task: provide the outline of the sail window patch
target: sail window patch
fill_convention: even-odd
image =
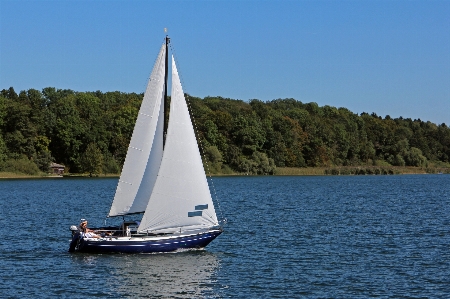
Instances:
[[[188,217],[191,217],[202,216],[202,211],[196,211],[192,212],[188,212]]]
[[[208,204],[203,204],[205,205],[199,205],[195,206],[195,210],[203,210],[208,209]]]
[[[151,115],[139,112],[139,114],[149,117],[153,118]]]
[[[142,152],[143,150],[132,146],[128,146],[131,148]]]

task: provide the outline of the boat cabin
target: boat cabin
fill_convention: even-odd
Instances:
[[[137,234],[137,231],[139,226],[139,222],[137,221],[124,221],[121,226],[120,229],[125,234],[123,235],[127,235],[127,232],[129,229],[129,233],[132,234]]]

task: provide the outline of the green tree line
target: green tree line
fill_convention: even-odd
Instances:
[[[220,97],[197,98],[187,95],[201,147],[207,172],[222,173],[272,174],[276,167],[298,167],[382,165],[427,167],[430,162],[448,165],[450,156],[450,129],[444,124],[439,125],[418,119],[382,117],[372,113],[355,114],[347,109],[328,106],[321,107],[314,103],[303,103],[294,99],[281,99],[265,102],[255,99],[248,102]],[[119,173],[124,160],[143,94],[115,92],[79,92],[48,87],[41,91],[33,89],[16,93],[12,87],[1,91],[0,98],[0,171],[16,171],[28,173],[47,172],[50,162],[62,163],[72,173]]]

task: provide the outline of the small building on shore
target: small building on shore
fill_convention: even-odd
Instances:
[[[65,166],[60,164],[54,163],[52,162],[50,165],[51,173],[58,175],[63,175],[64,173]]]

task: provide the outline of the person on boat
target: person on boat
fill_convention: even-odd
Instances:
[[[95,234],[95,232],[87,227],[88,221],[84,219],[82,219],[80,224],[79,227],[80,232],[82,233],[84,237],[89,238],[101,238],[99,235]]]

